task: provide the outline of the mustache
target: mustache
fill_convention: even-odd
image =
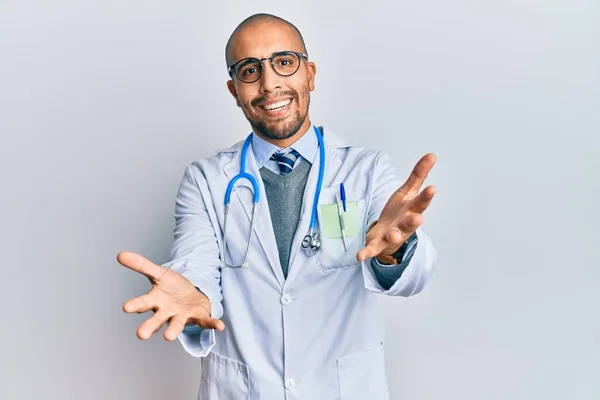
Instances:
[[[262,96],[258,98],[255,99],[251,102],[252,106],[256,107],[258,103],[266,102],[282,97],[290,97],[298,99],[298,92],[294,90],[287,90],[268,95]]]

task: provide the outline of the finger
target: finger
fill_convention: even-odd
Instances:
[[[137,331],[137,335],[140,339],[144,340],[148,339],[151,335],[160,330],[162,326],[171,316],[171,315],[163,311],[159,310],[151,317],[141,324]]]
[[[401,229],[405,235],[410,236],[423,222],[424,218],[422,214],[416,213],[411,213],[402,220],[399,225]]]
[[[417,213],[423,213],[427,209],[431,202],[434,196],[436,191],[435,186],[432,185],[427,187],[416,197],[412,201],[410,209]]]
[[[403,232],[398,228],[393,228],[388,231],[385,238],[387,242],[388,247],[395,247],[400,246],[403,240]]]
[[[168,326],[163,335],[166,340],[171,341],[176,340],[179,335],[181,334],[185,327],[186,319],[180,316],[176,316],[171,318]]]
[[[124,266],[144,275],[151,279],[158,280],[167,269],[161,266],[159,266],[151,262],[144,257],[139,254],[131,252],[123,251],[117,255],[118,262]]]
[[[401,192],[405,194],[411,191],[411,190],[418,191],[427,177],[430,171],[434,165],[436,161],[436,157],[433,153],[428,153],[419,160],[413,169],[410,175],[407,180],[397,191]]]
[[[131,299],[127,301],[123,304],[123,311],[127,313],[143,313],[153,309],[157,307],[158,305],[155,299],[149,294],[147,294]]]
[[[219,331],[223,331],[225,328],[225,324],[221,320],[207,316],[201,319],[198,325],[202,328],[207,329],[214,329]]]

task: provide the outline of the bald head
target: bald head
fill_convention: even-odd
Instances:
[[[229,71],[230,78],[227,82],[228,89],[250,123],[254,133],[273,143],[286,147],[307,131],[311,123],[308,114],[311,93],[315,86],[316,64],[300,54],[306,52],[304,41],[299,31],[294,25],[283,19],[269,14],[255,14],[241,22],[231,35],[226,45],[226,61],[228,67],[241,61],[240,68],[235,71]],[[240,79],[239,72],[243,77],[247,73],[257,74],[257,79],[249,81]],[[296,67],[295,72],[281,74],[281,68]],[[263,60],[271,58],[270,62],[261,61],[259,65],[249,60],[244,63],[244,59],[256,59]],[[272,58],[277,52],[276,65]],[[281,52],[289,52],[287,58]]]
[[[243,33],[246,28],[253,27],[264,24],[267,29],[269,25],[274,26],[283,27],[292,31],[297,40],[300,47],[301,51],[308,55],[303,37],[297,27],[285,19],[270,14],[262,13],[255,14],[247,18],[238,25],[229,38],[226,45],[225,53],[227,68],[236,61],[234,51],[235,45],[240,35],[243,35]]]

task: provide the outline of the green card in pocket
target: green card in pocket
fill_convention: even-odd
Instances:
[[[322,235],[326,238],[341,238],[342,236],[337,204],[335,203],[319,205],[321,219],[319,222]],[[346,206],[347,206],[346,210],[343,214],[347,237],[359,236],[361,232],[361,226],[360,211],[357,206],[357,202],[347,202]]]

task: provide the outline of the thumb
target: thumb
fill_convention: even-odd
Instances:
[[[151,279],[155,280],[159,280],[160,278],[167,270],[166,268],[155,264],[150,261],[141,255],[133,252],[122,251],[118,253],[117,258],[118,262],[122,265],[126,267],[144,275]]]
[[[357,260],[362,262],[363,261],[368,258],[374,257],[380,253],[382,249],[380,247],[381,240],[376,239],[370,242],[357,253]]]

